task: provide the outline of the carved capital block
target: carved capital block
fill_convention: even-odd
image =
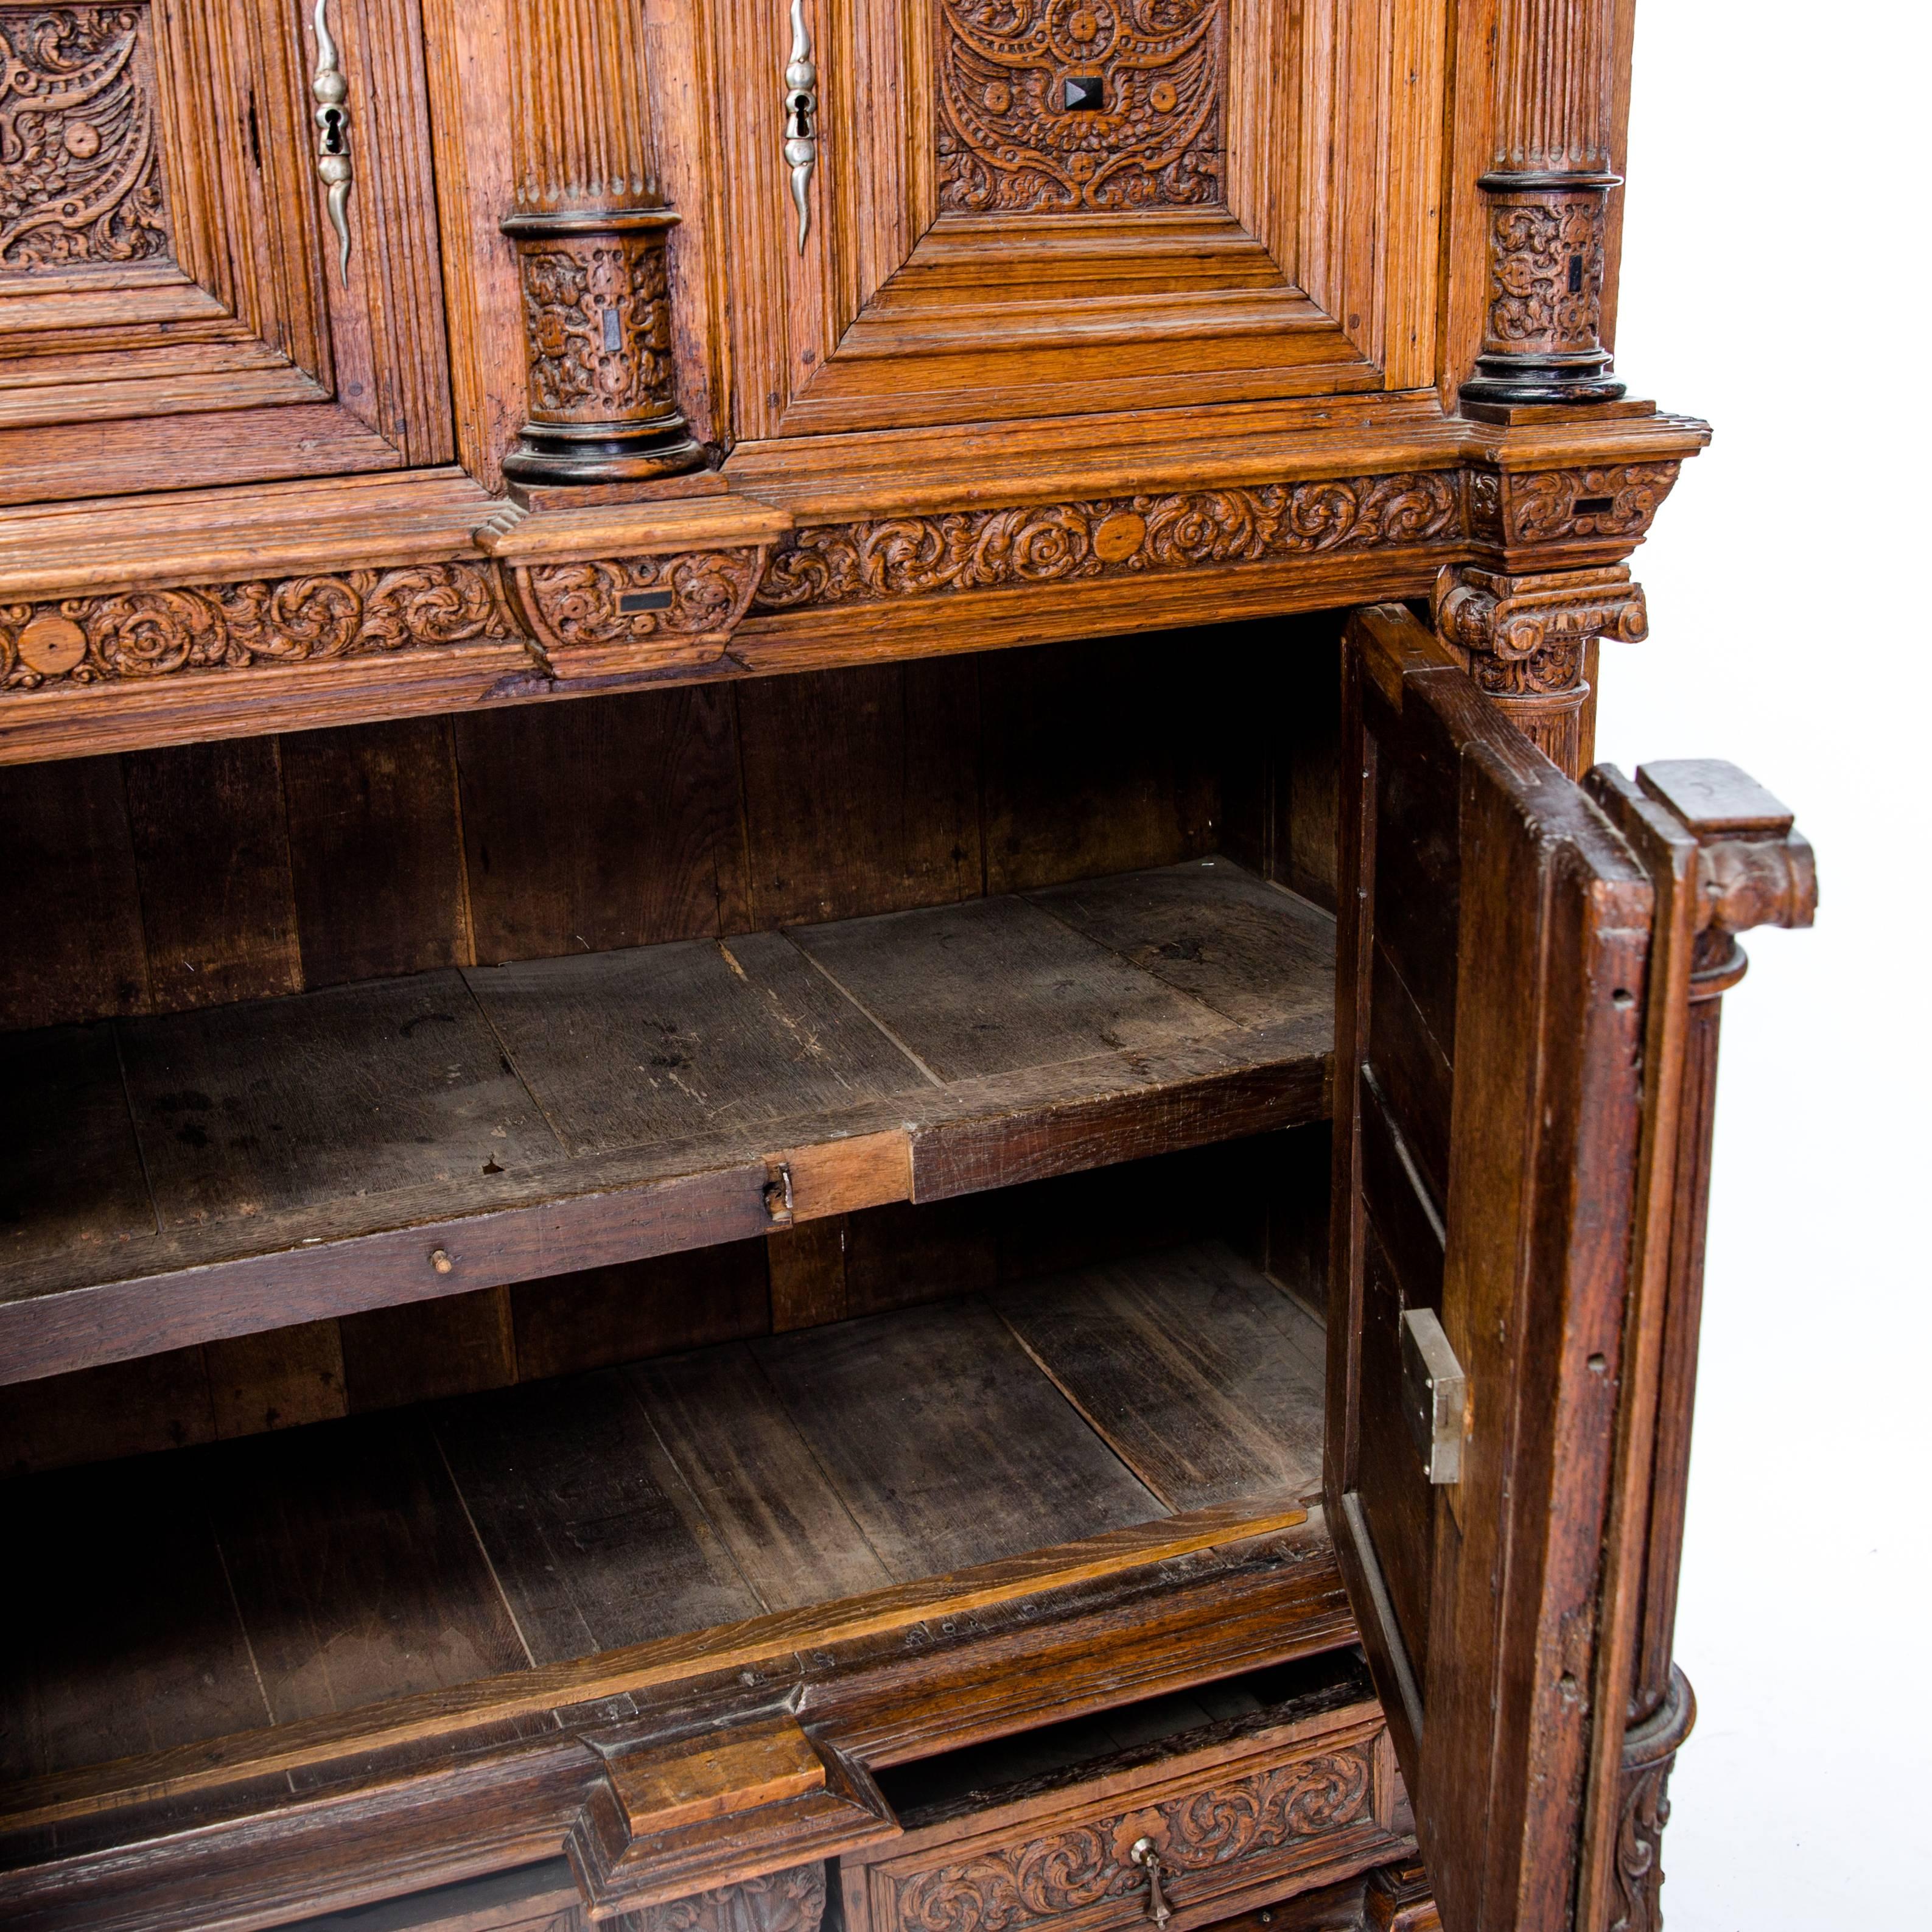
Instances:
[[[680,218],[665,208],[519,212],[502,224],[518,250],[529,370],[528,415],[520,447],[505,458],[505,474],[522,482],[593,484],[675,475],[703,466],[705,458],[676,404],[665,235]]]

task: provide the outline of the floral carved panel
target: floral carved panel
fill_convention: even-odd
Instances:
[[[65,8],[0,6],[0,279],[166,260],[172,251],[159,151],[148,6]]]
[[[750,601],[765,554],[762,545],[742,548],[628,559],[609,558],[512,567],[510,580],[531,632],[549,651],[566,652],[588,647],[641,647],[697,638],[722,640],[736,627]]]
[[[1603,196],[1596,191],[1571,195],[1554,192],[1520,194],[1499,198],[1491,210],[1491,288],[1484,350],[1552,356],[1597,349],[1606,262],[1606,210]]]
[[[0,689],[33,691],[54,684],[109,685],[172,675],[368,656],[424,647],[515,640],[518,632],[505,610],[490,566],[457,561],[202,586],[132,590],[114,595],[0,606]]]
[[[669,292],[662,232],[604,231],[524,241],[519,250],[529,354],[530,416],[538,423],[601,424],[652,418],[674,411]]]
[[[1376,1774],[1372,1742],[1312,1754],[1291,1762],[1222,1779],[1210,1788],[1010,1844],[991,1846],[939,1866],[895,1874],[888,1918],[896,1932],[1014,1932],[1111,1901],[1144,1898],[1149,1886],[1146,1870],[1132,1858],[1132,1846],[1145,1838],[1159,1854],[1176,1910],[1261,1876],[1258,1862],[1358,1825],[1373,1828]]]
[[[758,608],[772,610],[847,601],[1065,580],[1432,540],[1460,533],[1460,480],[1454,472],[1408,472],[1386,476],[1124,497],[1065,505],[1031,506],[812,527],[800,531],[772,558],[754,600]]]
[[[940,208],[944,212],[1034,214],[1220,205],[1224,200],[1222,92],[1226,69],[1226,0],[932,0],[938,8],[938,152]]]

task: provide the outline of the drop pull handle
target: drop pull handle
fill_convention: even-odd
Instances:
[[[1164,1894],[1162,1883],[1166,1868],[1152,1839],[1142,1836],[1130,1849],[1130,1859],[1148,1874],[1148,1893],[1145,1910],[1147,1919],[1157,1927],[1164,1927],[1174,1915]]]

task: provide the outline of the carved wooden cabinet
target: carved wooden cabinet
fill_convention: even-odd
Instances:
[[[1810,920],[1811,854],[1779,802],[1717,761],[1592,766],[1599,660],[1648,629],[1630,562],[1706,426],[1628,394],[1610,367],[1630,10],[1608,0],[156,0],[128,7],[0,7],[0,1476],[16,1568],[0,1746],[0,1922],[44,1932],[1629,1932],[1657,1925],[1667,1775],[1694,1708],[1672,1657],[1720,1007],[1752,926]]]

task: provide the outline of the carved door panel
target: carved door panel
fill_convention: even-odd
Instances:
[[[728,253],[742,302],[735,341],[736,435],[741,438],[1426,386],[1434,380],[1436,145],[1445,39],[1442,1],[1080,0],[796,0],[788,28],[766,0],[718,0],[714,16],[727,118]],[[788,52],[788,87],[774,84]]]
[[[1654,1917],[1663,1778],[1690,1722],[1690,1694],[1670,1664],[1714,1066],[1716,998],[1743,970],[1732,935],[1754,923],[1808,924],[1815,896],[1809,851],[1781,807],[1733,767],[1701,762],[1642,768],[1634,784],[1606,766],[1574,784],[1502,716],[1409,610],[1388,605],[1356,613],[1345,646],[1333,1270],[1325,1487],[1342,1561],[1411,1796],[1446,1932],[1637,1931]]]
[[[118,7],[0,4],[0,502],[107,494],[447,461],[452,451],[418,7],[407,0],[138,0]]]
[[[1642,1106],[1643,997],[1654,895],[1651,881],[1598,807],[1507,722],[1406,609],[1378,606],[1352,619],[1344,666],[1342,928],[1338,935],[1336,1154],[1327,1485],[1339,1548],[1398,1750],[1447,1932],[1543,1932],[1569,1924],[1588,1754],[1592,1662]]]

